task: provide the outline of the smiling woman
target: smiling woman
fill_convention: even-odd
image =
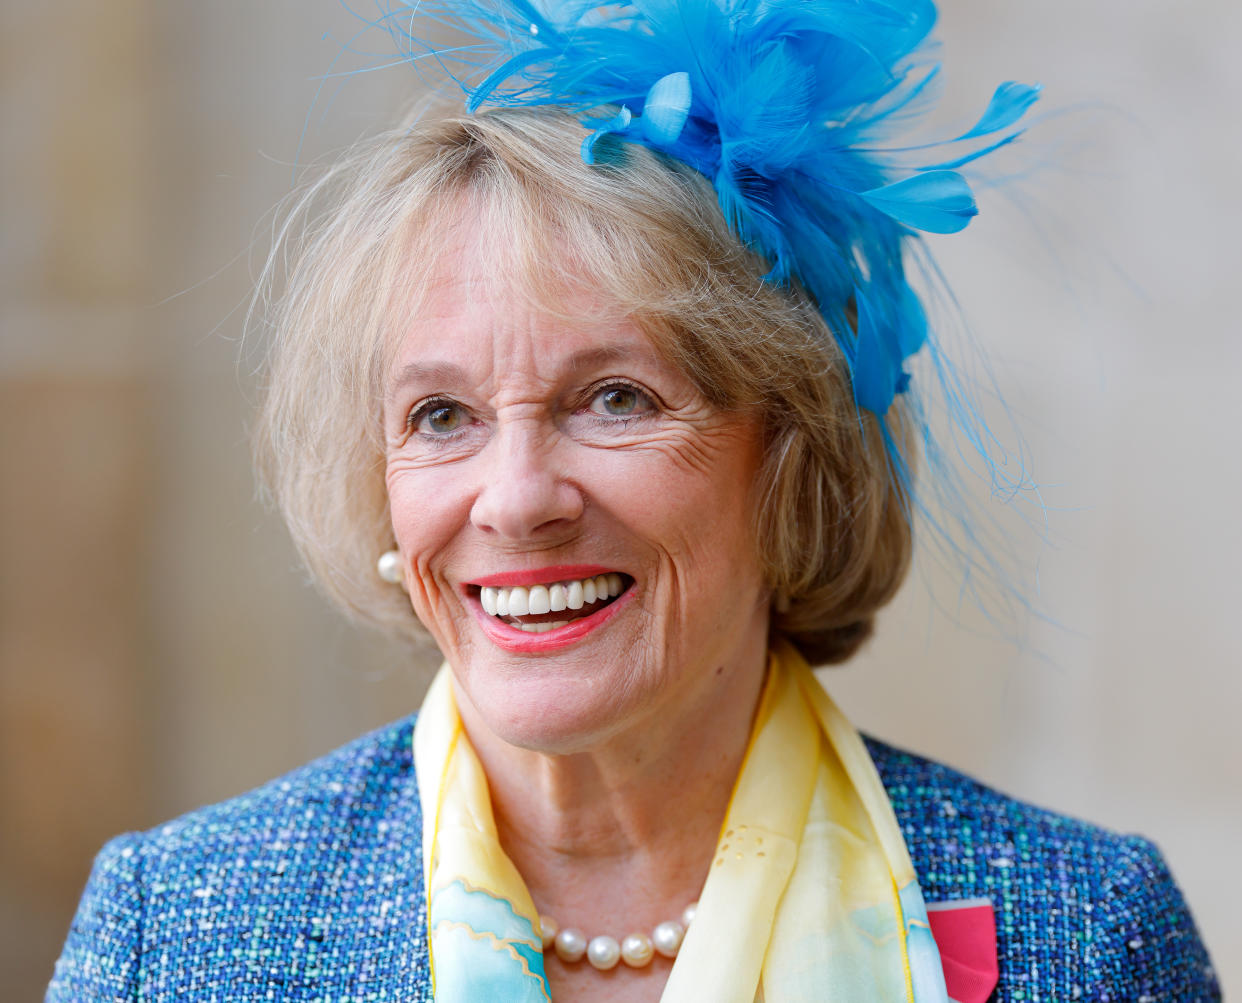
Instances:
[[[599,812],[599,784],[633,791],[614,831],[596,836],[611,859],[596,864],[614,887],[659,887],[661,894],[625,895],[610,904],[611,922],[654,926],[698,897],[706,862],[668,853],[657,870],[625,859],[627,843],[658,853],[661,840],[693,833],[707,846],[720,822],[718,808],[736,773],[765,664],[769,595],[754,543],[752,494],[761,457],[761,423],[754,411],[726,412],[713,407],[633,322],[600,321],[583,309],[574,323],[535,309],[509,288],[508,269],[481,255],[450,252],[439,263],[456,280],[437,282],[419,317],[409,324],[394,355],[399,372],[431,360],[425,375],[394,387],[385,400],[387,496],[413,608],[455,670],[457,705],[488,778],[510,854],[542,910],[561,916],[584,916],[598,891],[564,878],[562,862],[545,860],[546,848],[574,840],[578,812]],[[702,793],[669,807],[663,782],[669,763],[704,757],[714,775]],[[563,815],[531,810],[534,779],[544,794],[567,806]],[[647,827],[659,813],[674,826],[656,831]],[[562,973],[554,963],[548,973],[554,987]],[[436,414],[452,415],[437,429]]]
[[[878,422],[860,422],[841,351],[822,314],[806,298],[761,281],[763,262],[732,236],[702,175],[640,147],[614,147],[612,165],[590,167],[575,154],[582,127],[565,112],[551,110],[440,118],[399,131],[341,165],[304,198],[300,209],[313,214],[324,196],[341,208],[308,234],[278,321],[271,387],[259,430],[260,463],[308,564],[329,593],[362,620],[416,635],[422,631],[407,602],[383,587],[368,556],[392,544],[387,495],[374,460],[405,440],[407,461],[420,466],[453,457],[495,425],[447,388],[469,385],[474,397],[485,396],[531,352],[529,380],[553,380],[550,349],[572,357],[556,391],[556,433],[607,448],[632,434],[641,444],[659,416],[685,419],[663,427],[686,431],[746,413],[759,424],[764,454],[750,485],[750,522],[767,583],[786,598],[780,620],[815,662],[842,661],[867,637],[873,615],[901,584],[911,545],[901,483],[892,477]],[[610,375],[651,403],[627,432],[581,395],[608,389]],[[423,430],[470,421],[469,428],[434,445],[410,420],[418,410]],[[626,365],[652,370],[657,361],[671,396],[627,373]],[[908,436],[901,403],[890,410],[887,430],[899,442]],[[301,363],[314,354],[334,361],[320,370]],[[384,401],[382,435],[374,424],[374,401]]]
[[[807,667],[853,655],[905,575],[912,541],[913,441],[922,434],[902,365],[927,332],[900,262],[913,227],[960,229],[964,180],[945,169],[882,185],[864,158],[812,184],[809,162],[783,182],[775,161],[742,169],[728,121],[690,98],[711,91],[685,70],[637,86],[642,117],[624,107],[589,131],[563,106],[427,116],[370,145],[305,195],[287,230],[291,273],[278,303],[268,394],[258,432],[261,467],[307,564],[327,593],[358,618],[435,643],[446,659],[419,713],[242,798],[112,842],[100,856],[48,999],[654,1000],[765,1003],[1019,999],[1214,999],[1219,992],[1186,907],[1154,847],[1007,799],[946,768],[859,737]],[[867,86],[877,116],[899,73],[874,81],[875,59],[904,57],[930,27],[929,5],[819,2],[823,18],[800,33],[781,21],[772,61],[805,40],[824,92]],[[1011,125],[1035,92],[1005,84],[970,138]],[[800,192],[777,247],[746,211],[768,218]],[[562,41],[590,37],[611,16],[604,7]],[[804,121],[798,135],[851,120],[839,111]],[[555,37],[560,23],[529,22],[521,37]],[[867,22],[833,34],[824,25],[863,11]],[[679,23],[706,16],[702,8],[675,4]]]
[[[752,496],[760,464],[762,427],[757,410],[722,411],[711,404],[634,322],[601,319],[585,303],[574,321],[546,313],[512,290],[512,267],[477,248],[450,248],[438,257],[439,276],[395,348],[395,366],[402,376],[385,394],[386,492],[413,610],[455,666],[466,721],[479,714],[489,732],[514,745],[558,754],[592,748],[608,736],[628,749],[655,716],[673,733],[685,735],[726,717],[717,704],[741,696],[743,727],[754,700],[766,643],[769,596],[754,541]]]

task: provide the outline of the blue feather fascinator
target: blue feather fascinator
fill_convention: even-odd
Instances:
[[[910,394],[909,407],[931,477],[916,491],[903,450],[881,422],[893,475],[905,485],[908,502],[930,519],[940,555],[965,571],[959,587],[988,607],[972,581],[972,570],[1014,598],[997,556],[1005,542],[970,500],[954,470],[983,464],[995,492],[1012,495],[1032,486],[990,432],[968,384],[942,352],[907,271],[914,266],[935,286],[939,277],[919,235],[960,232],[978,212],[963,168],[1019,138],[1022,118],[1040,94],[1038,85],[1002,82],[971,127],[932,142],[907,139],[933,105],[939,69],[929,37],[938,14],[932,0],[632,0],[602,5],[596,0],[380,0],[381,24],[415,66],[436,65],[464,90],[468,108],[558,105],[577,114],[585,127],[581,156],[590,165],[604,136],[648,147],[688,164],[712,182],[725,218],[738,239],[766,261],[768,282],[796,282],[812,297],[839,342],[859,408],[883,417],[897,395],[909,392],[911,358],[922,350],[951,431],[947,448],[930,432],[925,394]],[[435,44],[427,39],[437,21],[465,40],[458,44]]]
[[[939,67],[926,53],[937,10],[931,0],[639,0],[607,6],[590,0],[432,0],[390,6],[382,19],[412,60],[434,57],[466,91],[469,111],[487,104],[505,106],[561,105],[579,113],[588,129],[581,155],[591,164],[598,141],[607,134],[671,155],[712,181],[725,217],[740,240],[767,260],[771,282],[797,280],[816,302],[840,342],[859,406],[881,416],[910,382],[904,363],[929,340],[926,314],[906,278],[904,246],[918,231],[945,234],[962,230],[977,212],[970,186],[958,169],[1019,137],[1018,121],[1038,96],[1039,87],[1004,82],[972,128],[948,140],[901,147],[893,141],[924,112]],[[431,17],[466,33],[471,44],[436,49],[413,30]]]

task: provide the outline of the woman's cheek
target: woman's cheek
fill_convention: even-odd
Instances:
[[[455,502],[451,487],[429,469],[390,466],[387,480],[391,523],[398,548],[409,571],[411,602],[420,618],[438,617],[444,600],[441,557],[450,547],[456,534]]]

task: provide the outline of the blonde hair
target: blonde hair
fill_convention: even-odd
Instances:
[[[600,143],[595,167],[583,164],[579,151],[584,132],[579,122],[559,109],[538,109],[440,117],[373,141],[333,169],[301,196],[286,219],[260,289],[284,285],[270,318],[273,336],[264,404],[256,432],[256,451],[262,482],[283,513],[301,555],[317,584],[350,615],[411,637],[425,637],[403,592],[377,577],[375,559],[392,545],[379,417],[397,307],[414,310],[463,204],[477,210],[484,233],[507,252],[526,292],[544,309],[558,311],[567,291],[591,289],[593,302],[632,318],[714,405],[726,409],[752,409],[762,417],[767,452],[755,489],[755,533],[760,560],[777,600],[773,623],[815,663],[848,659],[870,632],[875,612],[897,591],[909,563],[911,534],[905,495],[889,466],[879,419],[856,408],[843,356],[818,310],[800,290],[761,281],[767,266],[731,235],[707,180],[688,167],[635,145]],[[889,432],[905,442],[908,424],[899,402],[889,411]]]

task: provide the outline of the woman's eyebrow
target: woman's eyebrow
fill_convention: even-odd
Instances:
[[[563,367],[564,371],[572,374],[614,363],[631,362],[642,359],[644,353],[625,343],[615,343],[580,350],[571,354],[566,360]]]
[[[397,372],[391,384],[391,390],[415,384],[431,384],[444,386],[458,384],[466,380],[465,370],[456,364],[445,362],[422,363],[414,362],[406,365]]]
[[[462,366],[447,361],[410,362],[397,371],[390,386],[390,391],[414,385],[433,385],[447,387],[461,384],[467,381],[467,372]],[[613,364],[640,361],[646,354],[632,345],[623,342],[581,349],[569,355],[560,367],[562,373],[572,376],[582,372]]]

